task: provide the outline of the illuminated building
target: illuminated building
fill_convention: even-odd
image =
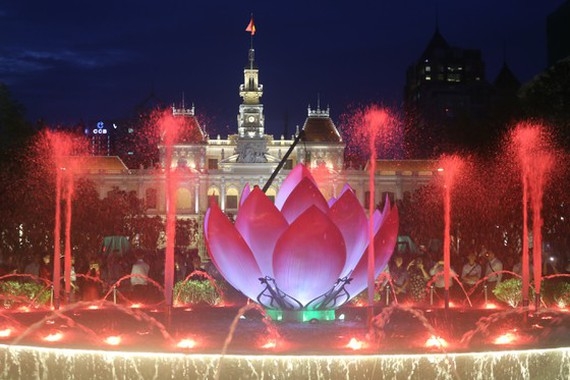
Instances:
[[[294,136],[281,136],[277,138],[265,133],[265,118],[261,101],[263,86],[259,81],[259,70],[256,66],[253,47],[249,52],[249,62],[244,71],[244,82],[238,89],[242,99],[237,116],[237,133],[229,135],[225,138],[208,136],[196,118],[195,107],[170,108],[174,118],[184,118],[184,128],[173,148],[171,162],[166,162],[164,145],[158,146],[159,166],[147,168],[128,168],[118,156],[106,157],[90,156],[82,167],[83,175],[94,181],[101,199],[114,189],[133,193],[144,201],[148,214],[164,216],[166,212],[165,168],[173,168],[179,174],[175,198],[177,218],[194,219],[201,222],[211,197],[215,198],[223,211],[229,214],[235,214],[239,206],[240,195],[245,185],[267,187],[266,193],[270,198],[274,198],[281,183],[296,163],[303,163],[314,172],[320,188],[326,198],[338,196],[346,183],[353,187],[358,198],[364,205],[369,196],[368,173],[365,168],[345,168],[344,156],[346,145],[330,115],[329,108],[322,109],[319,104],[314,108],[309,106],[306,120]],[[427,183],[437,171],[436,162],[425,160],[380,160],[377,165],[375,198],[378,204],[388,197],[393,201],[402,200],[406,194]],[[300,131],[304,133],[302,141],[294,147],[285,162],[285,157]],[[272,182],[268,181],[282,160],[284,165]]]

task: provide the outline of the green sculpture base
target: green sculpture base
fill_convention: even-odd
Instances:
[[[273,321],[296,322],[328,321],[335,321],[335,310],[286,310],[266,309],[267,313]]]

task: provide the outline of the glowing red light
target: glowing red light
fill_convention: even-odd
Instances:
[[[516,335],[511,332],[508,332],[504,334],[499,336],[494,340],[494,344],[501,345],[507,345],[515,343],[518,339],[517,335]]]
[[[486,303],[485,306],[486,309],[496,309],[499,307],[496,304],[492,303]]]
[[[261,348],[266,349],[272,349],[276,348],[277,345],[277,341],[274,339],[268,339],[261,347]]]
[[[12,329],[10,328],[6,328],[2,330],[0,330],[0,338],[5,338],[10,337],[10,336],[12,333]]]
[[[186,339],[181,339],[177,344],[177,346],[178,348],[189,349],[196,347],[197,343],[194,339],[188,338],[184,338]]]
[[[45,341],[52,342],[56,342],[62,340],[64,335],[63,333],[58,331],[58,332],[51,333],[44,337],[43,340]]]
[[[438,336],[433,335],[429,337],[425,343],[425,347],[428,348],[444,348],[448,347],[448,344],[446,340]]]
[[[120,336],[108,336],[108,337],[104,339],[104,342],[109,345],[116,346],[120,344],[122,340]]]
[[[346,347],[351,349],[354,350],[360,350],[366,348],[367,345],[365,341],[358,340],[358,339],[353,337],[350,340],[346,346]]]

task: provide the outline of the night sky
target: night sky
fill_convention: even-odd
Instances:
[[[546,17],[565,0],[503,0],[301,1],[161,1],[137,0],[67,1],[5,0],[0,5],[0,80],[8,85],[17,101],[24,105],[29,121],[41,118],[53,125],[131,117],[136,106],[152,94],[166,104],[195,103],[197,114],[206,120],[208,132],[225,134],[237,132],[236,117],[241,100],[238,95],[251,38],[245,30],[252,12],[257,30],[254,41],[261,82],[264,86],[263,104],[265,108],[267,133],[281,134],[287,124],[289,133],[304,122],[308,105],[316,106],[318,96],[323,109],[330,104],[333,119],[355,107],[377,102],[395,108],[401,104],[406,68],[420,56],[438,25],[441,33],[452,46],[481,49],[487,69],[487,79],[493,82],[505,59],[521,82],[526,82],[546,67]]]

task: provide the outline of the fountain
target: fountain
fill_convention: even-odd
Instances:
[[[522,264],[522,283],[523,305],[528,306],[529,272],[529,263],[528,220],[528,204],[530,196],[533,219],[533,246],[535,297],[535,308],[539,309],[542,272],[542,218],[541,214],[544,188],[554,162],[554,154],[545,135],[546,131],[540,126],[524,122],[517,125],[513,132],[512,143],[520,161],[522,186],[523,190],[523,241]]]
[[[244,307],[175,306],[170,275],[165,275],[164,304],[136,306],[104,299],[91,302],[68,303],[62,307],[32,309],[34,305],[0,313],[0,378],[102,378],[323,378],[424,378],[447,379],[472,378],[537,378],[564,379],[570,372],[570,314],[552,309],[500,311],[474,308],[458,309],[446,306],[445,310],[430,307],[421,309],[393,303],[389,306],[374,304],[375,317],[367,324],[370,307],[355,307],[349,302],[369,287],[369,252],[373,251],[374,277],[378,278],[392,253],[398,229],[398,209],[387,202],[382,212],[376,210],[369,219],[351,190],[346,186],[337,199],[325,200],[305,166],[296,166],[283,183],[274,204],[256,187],[245,186],[240,203],[240,210],[234,225],[215,204],[211,205],[205,220],[205,237],[214,263],[227,280],[251,300]],[[367,234],[370,221],[373,239]]]
[[[461,159],[457,156],[450,156],[448,157],[444,157],[440,160],[440,164],[443,170],[444,192],[444,235],[443,253],[444,263],[444,286],[445,292],[444,296],[445,308],[449,310],[449,291],[451,275],[450,253],[451,241],[450,237],[451,215],[451,191],[455,180],[463,164]]]

